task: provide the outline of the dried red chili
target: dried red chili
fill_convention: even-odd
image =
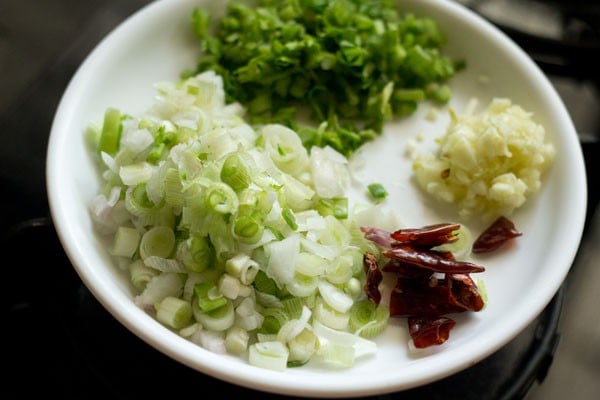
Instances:
[[[364,233],[364,237],[382,247],[387,248],[392,248],[392,242],[395,240],[391,238],[391,233],[387,231],[374,227],[362,227],[359,229]]]
[[[484,306],[484,301],[474,280],[467,274],[454,274],[446,276],[447,281],[451,294],[450,298],[453,304],[463,307],[468,310],[475,311],[480,311]]]
[[[412,246],[429,248],[438,246],[443,244],[455,242],[458,238],[456,231],[460,228],[459,224],[440,223],[440,224],[428,225],[421,228],[409,228],[396,230],[390,234],[392,238],[401,243],[410,243]]]
[[[466,312],[467,308],[454,298],[447,280],[433,277],[423,279],[401,278],[399,277],[394,288],[390,294],[390,316],[398,317],[419,316],[440,316],[444,314]]]
[[[385,251],[381,254],[389,258],[397,259],[409,264],[430,270],[434,272],[451,273],[472,273],[483,272],[485,268],[476,264],[464,261],[456,261],[453,256],[449,258],[448,252],[441,252],[433,250],[416,249],[410,246],[401,245]]]
[[[388,272],[396,274],[398,277],[413,278],[427,278],[431,275],[432,271],[428,269],[417,267],[413,265],[398,259],[389,259],[387,263],[382,267],[382,272]]]
[[[433,317],[419,316],[417,317],[409,317],[407,321],[410,335],[416,348],[425,348],[434,345],[439,345],[445,342],[449,337],[450,331],[455,325],[457,322],[450,318],[441,316],[439,317]]]
[[[484,305],[483,299],[474,281],[467,274],[448,274],[442,279],[432,277],[421,279],[399,277],[390,295],[390,315],[399,317],[406,316],[438,316],[451,313],[458,313],[466,311],[480,311]]]
[[[381,298],[381,293],[379,290],[379,285],[383,279],[383,275],[381,271],[378,266],[377,260],[374,254],[368,252],[363,255],[363,263],[366,274],[366,280],[364,286],[364,290],[367,297],[373,301],[375,305],[379,305]]]
[[[514,238],[522,235],[522,233],[516,229],[514,223],[504,216],[500,216],[477,238],[473,244],[472,249],[473,253],[485,253],[495,251],[508,241]]]
[[[452,252],[433,250],[436,246],[457,241],[456,231],[461,227],[457,224],[436,224],[422,227],[401,229],[391,232],[373,227],[360,227],[365,237],[383,248],[382,255],[389,259],[381,270],[378,268],[377,259],[372,253],[366,253],[363,261],[367,278],[364,289],[368,298],[380,300],[379,284],[383,278],[381,271],[397,274],[396,284],[390,294],[389,302],[390,316],[408,318],[409,330],[415,346],[421,348],[443,343],[449,338],[450,330],[455,326],[455,321],[443,315],[468,311],[479,311],[484,307],[484,302],[475,283],[469,274],[484,271],[484,267],[473,263],[456,260]]]

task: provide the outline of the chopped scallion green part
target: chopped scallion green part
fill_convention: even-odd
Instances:
[[[366,338],[371,338],[381,333],[386,326],[390,315],[389,309],[385,304],[381,303],[377,305],[369,299],[365,299],[360,301],[355,302],[350,310],[350,317],[349,324],[351,329],[359,335]]]
[[[192,272],[201,272],[212,266],[214,264],[216,255],[213,247],[208,237],[194,235],[187,240],[180,243],[179,248],[179,254],[185,267]]]
[[[373,183],[368,185],[368,189],[370,196],[374,199],[379,200],[383,199],[387,197],[388,193],[384,186],[382,184],[378,183]]]
[[[441,54],[446,39],[433,19],[400,12],[393,1],[366,2],[358,0],[343,0],[290,2],[286,0],[259,0],[257,4],[232,3],[217,23],[217,29],[211,31],[209,24],[211,17],[206,10],[195,9],[192,14],[192,27],[203,51],[197,63],[196,72],[212,70],[224,76],[226,93],[228,101],[238,101],[246,106],[251,122],[263,124],[275,121],[302,131],[303,144],[307,147],[329,145],[348,157],[360,146],[382,132],[383,122],[389,118],[413,113],[420,102],[429,99],[444,104],[450,99],[450,92],[446,82],[465,66],[463,61],[455,61]],[[296,119],[296,108],[307,108],[313,124],[300,124]],[[315,128],[324,122],[330,126],[324,131]]]
[[[207,189],[205,196],[205,205],[211,210],[220,214],[225,214],[232,213],[237,210],[239,199],[231,187],[221,182],[217,182]]]
[[[288,208],[284,208],[282,211],[282,216],[287,224],[292,230],[296,230],[298,227],[294,214],[292,210]]]
[[[202,282],[194,285],[194,292],[197,297],[197,303],[200,310],[205,313],[211,312],[220,308],[227,304],[227,299],[221,295],[215,297],[212,293],[216,291],[217,288],[215,284],[208,282]]]
[[[234,232],[238,240],[248,244],[252,244],[257,242],[262,236],[264,231],[264,227],[254,218],[248,215],[241,215],[235,220],[234,227]]]
[[[329,198],[331,199],[321,198],[316,208],[319,213],[323,216],[332,215],[338,219],[346,219],[348,216],[348,198]]]
[[[105,111],[104,120],[101,132],[98,149],[100,152],[104,152],[113,156],[118,151],[119,147],[122,129],[121,120],[121,114],[119,110],[114,108],[109,108]]]
[[[230,154],[225,160],[221,170],[220,176],[222,181],[230,186],[234,191],[239,192],[244,189],[247,188],[251,181],[248,169],[237,154]]]

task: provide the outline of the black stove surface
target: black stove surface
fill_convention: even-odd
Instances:
[[[242,388],[198,373],[167,357],[140,340],[109,315],[82,283],[67,259],[57,238],[49,215],[45,187],[45,154],[52,118],[64,89],[81,62],[106,33],[129,15],[149,2],[144,0],[82,2],[78,0],[56,0],[49,2],[14,0],[0,0],[0,177],[2,192],[0,203],[1,255],[17,254],[17,261],[5,262],[5,287],[1,292],[4,358],[10,374],[0,388],[0,398],[28,398],[39,392],[64,399],[79,398],[140,398],[162,393],[170,393],[177,396],[203,392],[209,387],[226,396],[278,399],[291,398]],[[543,381],[560,338],[557,329],[564,294],[561,288],[542,314],[516,338],[496,353],[468,369],[435,383],[399,393],[374,397],[384,399],[521,399],[533,383]],[[562,69],[560,75],[550,69],[580,132],[588,171],[598,170],[598,115],[592,118],[579,112],[581,96],[588,92],[587,105],[600,104],[597,94],[598,80]],[[598,199],[596,175],[588,175],[589,196],[589,216],[596,208]]]

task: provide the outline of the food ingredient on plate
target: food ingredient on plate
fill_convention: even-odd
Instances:
[[[369,194],[372,199],[376,201],[380,201],[384,199],[388,196],[388,193],[384,186],[380,183],[375,182],[368,185],[367,184],[367,189]]]
[[[199,39],[202,53],[192,74],[211,69],[223,76],[228,101],[237,101],[246,106],[251,123],[283,123],[294,129],[309,150],[313,145],[321,147],[328,145],[348,157],[360,146],[380,134],[385,121],[394,116],[411,115],[422,101],[429,100],[439,104],[446,104],[452,95],[447,83],[465,64],[462,60],[454,61],[441,53],[446,38],[432,18],[407,13],[402,16],[393,1],[368,2],[357,0],[305,1],[259,0],[257,7],[235,1],[229,4],[225,15],[216,20],[204,9],[195,9],[193,13],[193,28]],[[313,123],[305,123],[308,115]],[[303,116],[303,123],[296,122]]]
[[[389,300],[390,317],[406,317],[408,328],[414,347],[419,349],[442,344],[449,338],[450,330],[456,325],[456,321],[447,315],[469,311],[478,312],[484,308],[485,301],[475,281],[470,277],[471,273],[483,272],[486,268],[470,262],[457,260],[451,251],[439,250],[439,246],[454,243],[459,240],[457,233],[461,226],[457,224],[442,223],[418,228],[405,228],[390,232],[373,227],[360,227],[366,237],[382,248],[381,259],[383,263],[382,271],[396,275],[396,282],[391,292]],[[378,294],[371,294],[369,298],[376,299],[381,298]],[[371,257],[371,265],[377,263],[376,257]],[[375,276],[376,282],[381,281],[381,277]],[[373,291],[373,283],[367,286]]]
[[[364,237],[355,218],[363,211],[355,210],[345,196],[348,177],[347,158],[329,147],[316,148],[309,154],[294,131],[281,124],[267,124],[255,129],[245,122],[240,103],[226,103],[222,79],[211,70],[175,83],[165,82],[156,85],[158,95],[152,107],[140,115],[132,116],[113,108],[106,109],[103,127],[91,127],[89,136],[105,187],[90,206],[95,225],[108,241],[108,249],[131,279],[137,305],[178,334],[212,351],[237,355],[258,366],[279,370],[313,361],[337,367],[350,367],[360,358],[374,353],[378,348],[372,338],[386,326],[389,310],[385,304],[374,306],[363,290],[367,278],[362,255],[367,251],[377,253],[376,246]]]
[[[544,173],[550,168],[555,157],[556,150],[553,144],[546,141],[546,134],[544,126],[536,121],[532,113],[527,111],[507,98],[494,98],[481,113],[470,112],[460,115],[450,109],[451,120],[446,132],[437,142],[438,146],[434,152],[416,155],[413,166],[414,174],[418,186],[434,198],[443,203],[456,205],[460,216],[466,218],[477,217],[487,221],[492,221],[501,215],[510,216],[513,211],[523,205],[528,197],[540,190]]]
[[[512,221],[504,216],[500,216],[477,237],[473,244],[472,249],[472,253],[487,253],[495,251],[513,239],[522,235],[522,232],[518,231]]]

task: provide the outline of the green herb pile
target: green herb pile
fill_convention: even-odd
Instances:
[[[394,116],[400,117],[412,114],[420,102],[426,99],[445,104],[452,94],[446,82],[464,65],[443,55],[444,36],[433,19],[412,14],[401,15],[391,0],[259,0],[258,4],[229,3],[225,15],[215,19],[206,10],[194,9],[192,17],[194,30],[200,41],[202,52],[196,67],[190,74],[213,70],[223,77],[228,101],[237,101],[247,108],[247,116],[252,124],[275,122],[282,123],[297,131],[306,147],[329,145],[348,157],[364,143],[380,134],[385,121]]]

